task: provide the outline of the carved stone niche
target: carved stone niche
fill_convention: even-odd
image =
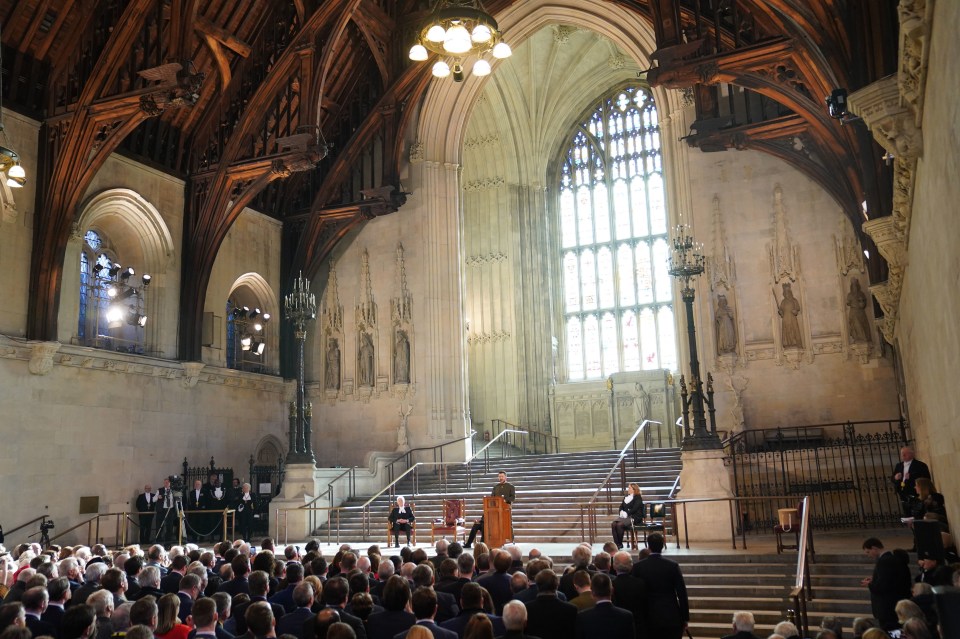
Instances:
[[[891,269],[903,269],[906,265],[906,254],[904,238],[897,226],[892,216],[889,216],[863,222],[863,229],[873,240],[877,246],[878,250],[887,262]]]
[[[898,86],[897,74],[892,74],[853,93],[849,97],[850,111],[862,118],[878,143],[893,156],[911,159],[921,156],[923,147],[922,131],[916,126],[914,113],[903,104]]]

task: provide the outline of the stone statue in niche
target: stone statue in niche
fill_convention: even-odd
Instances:
[[[716,313],[716,336],[718,353],[722,355],[736,352],[737,344],[737,333],[733,309],[729,306],[726,295],[718,295]]]
[[[846,306],[849,308],[848,313],[848,329],[851,342],[867,342],[871,341],[871,335],[870,324],[865,310],[867,306],[867,299],[861,288],[859,280],[855,278],[851,279],[850,290],[846,297]]]
[[[399,384],[405,384],[410,382],[410,345],[407,332],[401,329],[397,329],[395,337],[394,354],[394,383]]]
[[[364,387],[373,387],[375,383],[374,348],[371,335],[367,333],[362,333],[359,351],[359,386]]]
[[[803,348],[803,342],[798,317],[801,309],[798,301],[793,295],[790,282],[782,284],[783,297],[778,306],[778,313],[781,318],[781,342],[783,348]]]
[[[639,381],[635,385],[636,394],[634,396],[635,409],[637,418],[633,428],[637,427],[646,419],[650,419],[652,415],[652,398]]]
[[[340,384],[341,354],[337,339],[331,337],[328,341],[325,362],[324,387],[328,390],[340,390]]]
[[[404,452],[410,449],[408,439],[408,419],[413,407],[411,404],[407,404],[405,411],[402,404],[399,409],[400,421],[397,433],[397,452]]]

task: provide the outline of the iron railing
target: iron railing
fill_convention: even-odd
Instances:
[[[441,482],[440,492],[447,493],[447,474],[451,467],[465,466],[467,473],[467,487],[473,487],[473,462],[483,457],[484,473],[489,473],[490,463],[490,452],[492,445],[509,436],[528,436],[527,431],[504,430],[479,450],[475,452],[463,461],[452,462],[439,460],[431,462],[417,462],[410,466],[362,504],[354,506],[342,506],[320,507],[315,505],[319,497],[309,503],[296,509],[276,509],[276,538],[281,540],[281,526],[283,531],[282,538],[286,540],[288,536],[287,516],[293,510],[310,512],[310,529],[317,529],[315,513],[328,512],[327,538],[329,542],[330,530],[336,526],[336,542],[339,543],[340,517],[342,511],[360,511],[362,515],[362,534],[364,539],[370,538],[371,520],[370,506],[385,493],[392,501],[400,483],[406,479],[410,480],[410,490],[404,492],[412,496],[418,495],[420,472],[426,471],[439,477]],[[397,458],[391,464],[407,459],[409,454],[417,451],[432,450],[471,438],[477,433],[472,430],[470,435],[436,447],[416,449]]]
[[[491,421],[491,438],[495,437],[501,432],[507,430],[527,432],[527,437],[521,438],[524,445],[524,454],[547,454],[559,452],[559,437],[553,434],[524,428],[520,426],[501,419],[495,419]],[[513,440],[507,440],[506,445],[517,446]]]
[[[735,492],[738,497],[762,497],[768,495],[794,495],[796,500],[808,494],[817,507],[810,525],[822,529],[896,526],[902,514],[901,505],[889,475],[899,459],[899,450],[909,440],[906,425],[900,420],[855,422],[834,423],[809,426],[750,430],[739,433],[725,441],[725,449],[733,467]],[[743,513],[742,525],[746,531],[768,532],[777,521],[777,513],[769,504],[758,502],[756,511]]]

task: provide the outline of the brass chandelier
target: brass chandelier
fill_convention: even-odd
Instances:
[[[476,57],[471,73],[476,76],[485,76],[491,74],[491,64],[484,56],[489,52],[494,59],[504,59],[513,54],[510,46],[503,41],[502,34],[495,19],[484,10],[479,0],[438,0],[429,19],[419,32],[417,41],[410,50],[409,58],[414,61],[427,61],[430,52],[446,57],[453,57],[452,65],[444,60],[437,61],[432,68],[433,75],[439,78],[452,77],[455,82],[461,82],[465,79],[464,63],[467,58]]]

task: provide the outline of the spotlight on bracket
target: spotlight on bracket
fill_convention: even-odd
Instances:
[[[848,93],[846,89],[842,88],[837,88],[832,91],[830,95],[826,99],[828,113],[831,117],[840,121],[841,125],[861,120],[861,118],[850,113],[848,109]]]

